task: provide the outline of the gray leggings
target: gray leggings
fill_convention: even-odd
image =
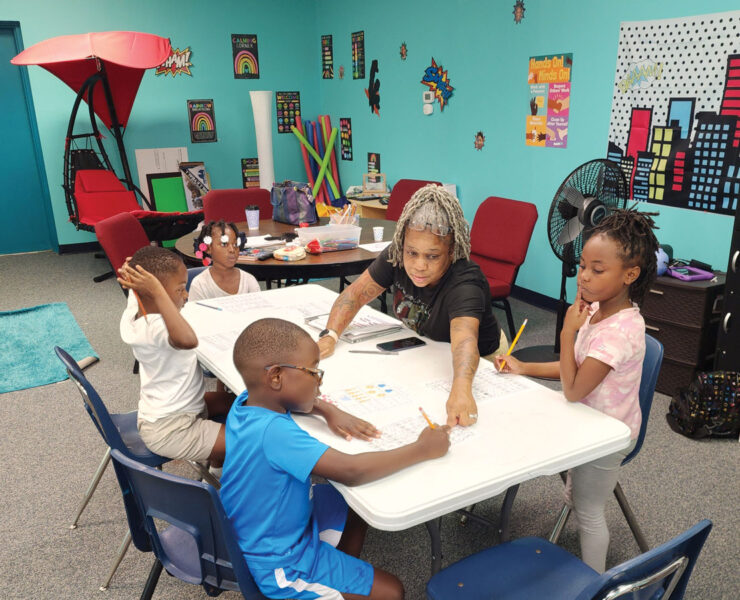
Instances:
[[[600,573],[604,572],[609,541],[609,533],[605,517],[605,506],[614,489],[618,479],[619,469],[623,460],[634,448],[637,440],[633,440],[627,448],[570,470],[567,479],[565,493],[566,503],[572,507],[578,522],[582,560],[592,568]]]

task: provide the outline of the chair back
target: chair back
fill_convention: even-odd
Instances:
[[[643,360],[642,373],[639,391],[639,402],[642,415],[642,420],[636,444],[633,450],[623,460],[622,465],[626,464],[634,458],[640,450],[643,443],[646,432],[648,420],[654,395],[657,379],[661,366],[664,352],[663,345],[657,340],[646,333],[646,346],[645,355]]]
[[[191,584],[202,585],[210,596],[222,590],[240,591],[247,600],[264,600],[249,571],[217,491],[208,484],[162,472],[142,464],[114,450],[110,453],[116,469],[130,485],[130,491],[144,517],[145,528],[150,537],[154,553],[168,573]],[[165,521],[170,526],[157,528],[154,519]]]
[[[122,212],[98,222],[95,226],[95,232],[99,242],[110,262],[116,275],[118,275],[118,269],[123,265],[126,258],[133,255],[140,248],[149,245],[150,241],[139,220],[127,212]]]
[[[682,600],[687,584],[699,554],[712,527],[711,521],[705,519],[671,540],[609,570],[593,581],[577,596],[575,600],[598,600],[618,598],[628,598],[632,600],[652,600],[656,598],[663,600]]]
[[[533,230],[538,217],[537,207],[531,203],[492,196],[486,199],[477,209],[471,229],[471,259],[479,265],[490,286],[492,298],[497,299],[509,296],[520,266],[525,260]]]
[[[245,208],[250,205],[258,205],[260,212],[260,219],[272,219],[272,206],[270,200],[270,191],[262,188],[252,188],[250,189],[215,189],[208,192],[203,198],[204,220],[206,224],[212,221],[218,221],[222,219],[227,222],[241,223],[246,221]]]
[[[199,267],[193,267],[187,269],[187,277],[186,290],[189,291],[193,280],[196,276],[203,272],[208,267],[204,266]]]
[[[443,185],[439,182],[430,180],[400,179],[394,185],[390,194],[385,218],[389,220],[398,221],[405,206],[416,191],[429,184]]]

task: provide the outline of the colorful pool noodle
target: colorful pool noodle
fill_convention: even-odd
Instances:
[[[321,164],[322,170],[325,160],[327,164],[329,164],[325,150],[325,143],[322,135],[321,126],[318,120],[313,122],[315,147],[319,155],[323,157]],[[333,206],[333,195],[330,188],[327,184],[327,180],[325,176],[321,176],[321,188],[328,204]]]
[[[331,171],[328,168],[330,161],[330,153],[328,150],[324,156],[323,160],[321,162],[321,168],[315,185],[319,185],[323,181],[329,181],[329,186],[335,197],[339,196]],[[330,148],[333,146],[337,133],[336,129],[331,132],[329,142]],[[317,128],[316,135],[320,144],[321,144],[320,139],[321,135]],[[327,191],[326,199],[330,198]]]
[[[305,136],[294,126],[292,126],[291,130],[306,148],[309,154],[317,161],[321,162],[321,157],[319,157],[314,148],[309,143]],[[333,190],[337,196],[339,195],[331,172],[326,172],[326,177],[329,181],[329,185],[333,186]],[[337,134],[336,127],[332,131],[330,142],[333,144]]]
[[[320,202],[326,203],[327,200],[324,195],[323,190],[320,186],[320,181],[318,178],[320,159],[315,158],[310,161],[311,170],[314,181],[312,189],[312,193],[315,199]],[[310,121],[306,121],[305,124],[306,135],[308,142],[307,148],[312,158],[316,153],[315,149],[314,130],[313,123]]]
[[[334,147],[332,145],[331,160],[331,164],[334,180],[340,194],[337,200],[344,197],[341,186]],[[323,130],[325,141],[329,137],[329,133],[332,129],[329,114],[322,117],[319,117],[322,122]]]
[[[311,170],[310,165],[308,153],[304,145],[299,141],[300,146],[305,169],[310,187],[313,188],[314,180]],[[302,134],[304,130],[301,118],[300,116],[296,116],[296,127]]]

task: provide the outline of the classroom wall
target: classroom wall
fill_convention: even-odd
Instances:
[[[540,214],[527,257],[516,284],[554,298],[559,296],[561,265],[549,245],[546,226],[550,203],[561,182],[579,164],[606,156],[612,94],[620,22],[685,16],[738,9],[733,0],[652,0],[623,0],[618,2],[571,0],[525,0],[525,17],[518,26],[513,19],[514,0],[427,0],[423,2],[377,1],[370,3],[325,0],[316,4],[315,74],[320,76],[319,36],[333,34],[335,72],[344,64],[346,78],[319,81],[321,112],[330,114],[335,123],[341,117],[352,117],[354,161],[339,161],[342,185],[359,184],[367,165],[367,152],[380,152],[382,169],[391,184],[400,178],[434,179],[455,184],[467,218],[472,222],[477,206],[490,194],[533,202]],[[574,54],[568,148],[548,149],[525,146],[523,137],[528,98],[527,69],[529,57],[559,52]],[[673,245],[676,256],[703,260],[722,270],[726,269],[733,218],[649,204],[643,209],[660,210],[658,239]],[[436,103],[434,115],[423,116],[421,78],[432,57],[447,70],[455,92],[442,113]],[[366,80],[352,80],[351,32],[365,30]],[[373,58],[379,60],[380,116],[372,115],[364,92]],[[481,129],[487,138],[482,151],[474,150],[474,135]],[[408,60],[401,61],[399,50],[402,41],[408,45]],[[575,295],[575,284],[570,280],[569,298]]]
[[[221,0],[205,4],[191,0],[97,0],[93,2],[77,0],[58,2],[51,0],[0,0],[0,19],[20,22],[25,48],[50,37],[94,31],[127,30],[147,32],[170,38],[174,47],[192,47],[192,76],[155,76],[153,70],[146,71],[137,96],[124,138],[134,179],[137,183],[134,148],[187,146],[190,160],[204,161],[215,188],[242,188],[240,158],[257,157],[253,116],[248,91],[253,90],[300,90],[302,105],[309,115],[317,112],[317,77],[313,74],[314,56],[305,50],[315,45],[313,1],[308,0]],[[43,68],[28,67],[57,233],[60,245],[95,241],[94,234],[78,231],[69,222],[62,188],[64,139],[75,93]],[[186,100],[213,97],[219,142],[190,144]],[[233,79],[231,33],[257,34],[261,76],[257,80]],[[275,174],[278,179],[301,178],[303,167],[298,145],[293,136],[274,133]],[[78,124],[84,126],[88,120],[86,108],[78,114]],[[111,158],[116,154],[112,144],[107,144]]]

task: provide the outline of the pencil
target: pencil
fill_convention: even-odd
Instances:
[[[198,301],[196,301],[195,304],[213,309],[216,310],[221,311],[224,310],[220,307],[215,306]]]
[[[506,354],[507,356],[511,354],[513,350],[527,323],[528,319],[525,319],[522,324],[510,346]],[[500,370],[502,371],[505,365],[505,359],[501,364]]]
[[[421,406],[420,408],[419,406],[419,410],[424,418],[427,422],[430,428],[431,429],[435,429],[436,425],[431,421]]]

